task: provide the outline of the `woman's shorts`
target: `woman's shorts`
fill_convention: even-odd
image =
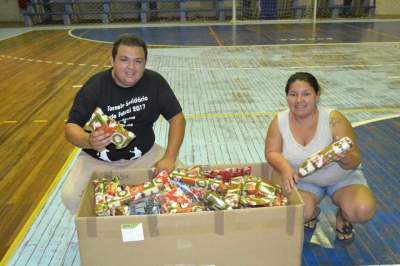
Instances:
[[[337,191],[342,188],[355,184],[368,186],[367,182],[361,170],[357,169],[351,175],[347,176],[340,180],[336,183],[332,185],[323,187],[310,183],[305,182],[301,180],[297,183],[297,189],[315,194],[319,199],[322,199],[325,195],[329,195],[331,197]]]

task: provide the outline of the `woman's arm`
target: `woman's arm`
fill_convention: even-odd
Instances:
[[[332,111],[330,115],[330,124],[332,136],[334,141],[336,141],[346,136],[352,139],[353,145],[350,151],[346,153],[336,156],[335,159],[338,163],[343,169],[348,170],[355,169],[361,162],[361,156],[356,140],[355,134],[353,128],[350,123],[344,115],[337,111]]]
[[[298,179],[298,175],[296,171],[292,168],[286,159],[282,154],[282,137],[279,131],[277,116],[272,121],[268,129],[265,142],[265,157],[268,162],[280,175],[282,183],[282,186],[286,192],[290,193]]]

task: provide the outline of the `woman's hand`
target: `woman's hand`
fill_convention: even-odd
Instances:
[[[298,173],[291,168],[288,168],[288,169],[281,173],[282,189],[283,187],[284,192],[289,193],[290,193],[295,186],[295,185],[298,181],[299,178]]]
[[[335,155],[333,159],[339,164],[341,168],[345,170],[349,170],[357,168],[361,161],[361,155],[358,146],[356,142],[356,137],[353,129],[350,123],[341,113],[337,111],[332,111],[330,117],[330,121],[329,121],[332,133],[333,141],[337,141],[345,136],[350,138],[352,140],[353,144],[352,148],[346,153]]]
[[[333,158],[334,161],[339,162],[346,164],[347,163],[345,162],[349,160],[347,151],[346,153],[335,154]]]

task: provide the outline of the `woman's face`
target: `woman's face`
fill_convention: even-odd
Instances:
[[[319,93],[317,94],[314,89],[310,84],[306,82],[301,80],[297,80],[290,85],[287,96],[287,100],[289,108],[292,113],[293,114],[298,117],[306,117],[311,114],[315,111],[317,107],[317,103],[319,99]]]

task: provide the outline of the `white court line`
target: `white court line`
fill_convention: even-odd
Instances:
[[[0,41],[15,37],[31,31],[33,30],[30,28],[22,27],[20,28],[2,28],[2,32],[0,35]]]
[[[278,68],[291,69],[302,69],[306,68],[315,69],[338,68],[359,68],[372,67],[376,68],[377,67],[396,66],[400,66],[400,63],[384,63],[382,64],[359,64],[337,65],[326,65],[294,66],[283,66],[285,67],[279,66],[265,66],[243,67],[228,67],[230,68],[222,67],[212,67],[208,68],[204,67],[174,67],[168,66],[169,69],[172,68],[180,70],[205,70],[203,69],[212,70],[248,70],[270,68],[275,68],[280,69]],[[46,60],[46,61],[38,59],[34,60],[35,59],[28,59],[3,55],[0,57],[10,58],[16,60],[22,60],[22,61],[26,60],[30,62],[35,62],[42,63],[44,62],[49,64],[54,63],[58,65],[64,64],[64,62],[55,62]],[[71,66],[75,65],[82,66],[88,66],[84,63],[75,63],[69,62],[65,65]],[[388,79],[400,79],[400,76],[388,76]],[[110,68],[112,65],[104,65],[103,68]],[[324,55],[336,55],[334,54],[328,54],[318,53]],[[150,64],[146,66],[151,69],[152,67]],[[92,67],[96,67],[99,65],[89,65]],[[345,55],[343,54],[336,54],[339,55]],[[162,66],[158,68],[162,68]]]
[[[64,29],[68,29],[68,35],[73,38],[86,41],[93,42],[109,44],[114,43],[111,41],[106,41],[96,40],[88,38],[77,36],[71,33],[73,30],[78,29],[83,30],[88,29],[111,28],[109,29],[121,28],[125,28],[128,26],[119,25],[117,24],[112,26],[110,25],[99,25],[87,26],[89,25],[63,27]],[[296,44],[298,43],[280,44],[270,44],[250,45],[253,47],[278,46],[276,45],[285,46],[283,45],[292,46],[302,46],[307,45],[311,46],[326,45],[348,45],[371,44],[398,44],[398,42],[385,42],[374,41],[370,42],[366,42],[344,43],[340,42],[336,43],[335,42],[329,43],[304,43]],[[227,25],[231,25],[230,22],[225,23],[209,23],[203,24],[201,23],[197,25],[193,24],[175,24],[173,23],[169,24],[167,23],[163,25],[161,24],[152,24],[148,25],[142,24],[134,25],[130,26],[133,28],[148,27],[164,28],[173,27],[179,27],[208,26]],[[208,48],[212,47],[219,48],[224,48],[233,46],[236,47],[248,47],[248,45],[225,45],[221,46],[209,45],[188,45],[176,44],[156,45],[152,44],[148,45],[155,48],[157,47],[180,48],[180,47],[189,48],[199,48],[204,47]],[[268,21],[264,23],[261,21],[254,22],[250,21],[243,21],[237,25],[270,24],[305,24],[298,21],[299,20],[291,21],[280,20],[276,23],[271,23]],[[351,21],[353,20],[336,21],[334,20],[331,22],[326,21],[318,23],[346,23],[359,22],[361,21]],[[399,21],[397,18],[392,20],[382,20],[385,21]],[[327,40],[333,40],[332,36],[324,39]],[[314,38],[307,38],[311,41],[317,40]],[[372,22],[379,22],[379,20],[372,20]],[[282,38],[281,41],[286,41],[287,39]],[[368,22],[368,20],[363,20],[362,22]],[[297,40],[295,38],[289,40]]]
[[[358,122],[352,123],[352,126],[355,127],[361,126],[367,124],[384,120],[386,120],[394,118],[400,117],[400,113],[398,114],[390,115],[383,117],[371,119]]]
[[[398,66],[400,66],[400,62],[396,63],[370,64],[360,64],[338,65],[312,65],[306,66],[308,65],[294,66],[265,66],[243,67],[208,67],[210,68],[204,67],[185,67],[165,66],[169,69],[184,70],[192,71],[191,70],[245,70],[250,70],[270,68],[283,69],[305,69],[309,68],[314,69],[322,68],[320,69],[333,68],[346,68],[375,67]],[[155,68],[149,64],[145,67],[150,68]],[[163,66],[158,66],[159,69],[163,68]],[[106,65],[103,67],[112,67]]]
[[[28,31],[52,30],[57,29],[59,30],[88,29],[121,28],[127,28],[162,27],[184,26],[186,27],[209,26],[227,25],[232,26],[232,21],[226,21],[224,22],[202,22],[196,23],[188,22],[190,23],[174,22],[166,22],[146,24],[141,23],[133,24],[132,23],[128,24],[119,23],[105,25],[101,23],[90,25],[44,25],[42,26],[36,25]],[[304,19],[293,19],[271,20],[242,20],[236,21],[236,25],[273,24],[310,24],[311,20],[306,18]],[[334,23],[338,24],[345,23],[354,23],[377,22],[396,22],[400,21],[400,19],[384,19],[375,18],[371,19],[327,19],[319,20],[318,23],[321,24]],[[25,29],[23,27],[18,29]]]

